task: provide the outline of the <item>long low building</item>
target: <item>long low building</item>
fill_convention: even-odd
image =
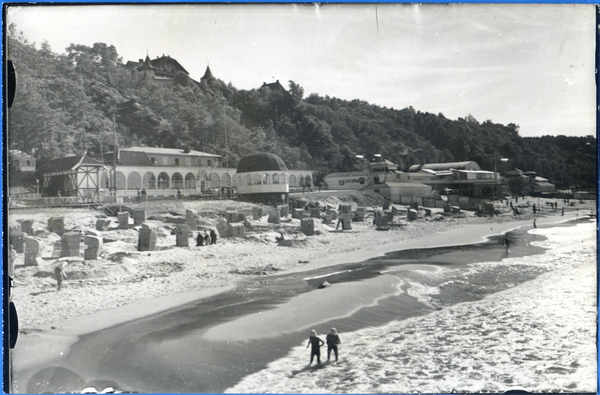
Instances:
[[[48,197],[69,197],[88,202],[101,202],[117,197],[137,196],[143,189],[148,196],[172,196],[180,192],[184,194],[200,194],[207,190],[220,191],[229,191],[235,188],[248,186],[247,181],[237,175],[237,169],[222,167],[221,156],[198,151],[167,148],[139,147],[117,149],[116,158],[113,152],[107,152],[101,160],[92,158],[87,154],[53,160],[43,168],[44,178],[42,186]],[[252,185],[274,185],[284,182],[287,187],[288,194],[290,190],[300,190],[305,186],[313,186],[313,172],[309,170],[287,170],[281,175],[273,175],[263,174],[259,184],[253,178]]]
[[[370,185],[367,189],[372,190],[380,194],[391,202],[393,203],[402,204],[419,203],[419,205],[423,205],[423,199],[432,197],[433,188],[431,186],[414,182],[395,182],[387,181],[382,183]]]

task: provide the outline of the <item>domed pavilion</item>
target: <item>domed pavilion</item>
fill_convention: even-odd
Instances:
[[[287,203],[289,194],[289,172],[285,164],[282,159],[275,155],[270,153],[259,153],[244,156],[240,160],[236,171],[235,180],[239,197],[255,202],[267,204],[275,206],[279,204]]]

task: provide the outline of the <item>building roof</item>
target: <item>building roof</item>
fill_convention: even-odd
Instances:
[[[151,160],[145,152],[130,151],[122,149],[118,150],[117,164],[123,166],[153,166],[153,162]],[[104,154],[104,163],[107,165],[113,165],[113,152],[109,152]]]
[[[363,172],[343,172],[331,173],[325,176],[325,178],[330,177],[367,177],[371,175],[369,174],[371,173],[362,171]]]
[[[213,75],[211,71],[209,66],[207,66],[206,71],[203,77],[201,77],[201,80],[211,80],[216,79]]]
[[[139,70],[152,70],[156,72],[165,73],[165,74],[174,75],[179,72],[182,72],[186,74],[190,74],[181,66],[178,61],[168,56],[163,55],[162,57],[154,59],[150,59],[148,54],[146,58],[143,62],[141,58],[138,62],[132,61],[127,61],[126,66],[135,68]]]
[[[374,162],[371,162],[370,165],[371,168],[387,168],[392,170],[396,170],[398,166],[394,163],[386,159],[382,159]]]
[[[271,153],[259,153],[255,154],[247,155],[240,159],[236,173],[243,173],[265,171],[288,171],[287,167],[281,158]]]
[[[428,185],[422,183],[412,182],[404,182],[384,181],[386,182],[375,184],[373,184],[368,187],[370,189],[385,187],[392,188],[424,188],[431,189],[432,187]]]
[[[476,162],[472,161],[466,161],[464,162],[436,163],[428,164],[417,164],[410,166],[408,172],[414,172],[418,171],[422,169],[428,169],[436,171],[453,169],[460,170],[481,170],[479,166]]]
[[[88,165],[96,167],[102,167],[103,165],[100,161],[90,157],[86,154],[53,159],[41,167],[43,172],[48,173],[62,172],[63,171],[74,170],[82,165]]]
[[[167,148],[143,147],[130,147],[128,148],[123,148],[120,150],[121,152],[125,151],[136,152],[143,152],[149,155],[151,154],[164,155],[175,155],[182,156],[180,155],[193,156],[197,156],[219,158],[222,156],[213,154],[192,150],[187,151],[183,149]]]
[[[137,68],[139,70],[153,70],[156,68],[151,65],[151,62],[148,55],[142,64],[142,65]]]
[[[275,91],[286,92],[287,94],[287,90],[279,83],[279,80],[276,81],[276,82],[268,84],[264,82],[260,89],[264,88],[268,88],[271,90]]]
[[[33,156],[25,152],[18,150],[16,150],[12,149],[14,150],[9,150],[9,155],[22,157],[33,158],[34,158]]]

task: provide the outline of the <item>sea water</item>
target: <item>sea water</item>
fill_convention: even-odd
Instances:
[[[386,392],[404,393],[499,392],[518,389],[533,392],[597,392],[596,320],[597,316],[597,258],[596,223],[592,221],[568,227],[539,228],[528,231],[545,236],[544,241],[533,242],[547,250],[544,254],[512,258],[509,253],[500,262],[482,262],[471,264],[459,274],[454,270],[411,270],[409,275],[402,271],[387,270],[386,275],[395,275],[406,285],[407,293],[432,309],[432,313],[341,334],[340,361],[307,367],[308,351],[303,340],[284,357],[269,363],[265,369],[245,377],[225,393],[363,393]],[[463,299],[472,293],[471,301],[455,304],[446,301],[459,293]]]

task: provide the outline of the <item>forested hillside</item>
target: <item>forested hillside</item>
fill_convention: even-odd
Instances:
[[[367,161],[356,157],[362,154],[368,161],[375,153],[397,164],[403,170],[416,163],[474,160],[485,170],[494,170],[496,158],[509,158],[508,164],[498,161],[498,171],[514,168],[536,171],[539,175],[550,179],[560,188],[596,189],[596,140],[594,136],[584,137],[547,136],[539,138],[524,138],[518,135],[519,126],[477,121],[465,111],[465,118],[450,120],[439,114],[423,113],[412,108],[394,109],[377,106],[357,99],[350,101],[312,95],[305,98],[301,85],[290,80],[287,93],[269,89],[240,90],[219,80],[196,82],[184,74],[178,75],[174,86],[167,87],[155,82],[151,76],[126,67],[114,46],[98,43],[91,47],[73,44],[66,49],[66,54],[55,54],[46,43],[38,49],[22,37],[14,26],[10,26],[8,38],[9,57],[14,63],[17,73],[17,91],[14,104],[9,113],[9,147],[30,153],[40,161],[86,151],[99,157],[113,144],[113,118],[119,147],[142,145],[172,148],[187,148],[222,155],[227,166],[234,167],[242,156],[256,152],[271,152],[281,157],[291,169],[316,169],[316,181],[331,172],[364,169]]]

